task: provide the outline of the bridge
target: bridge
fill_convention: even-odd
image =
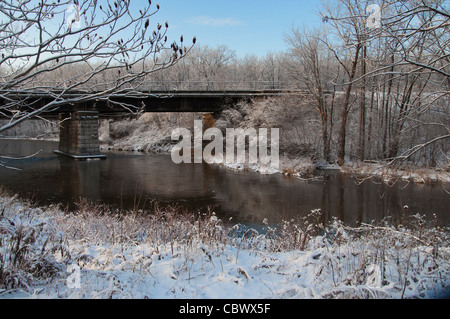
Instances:
[[[160,82],[141,85],[138,90],[132,88],[124,89],[104,97],[99,87],[88,88],[75,91],[47,90],[51,85],[42,85],[41,90],[29,89],[7,94],[9,101],[16,100],[20,106],[20,111],[30,113],[57,100],[62,102],[40,114],[41,117],[50,118],[58,118],[60,125],[60,136],[59,149],[55,152],[78,159],[106,158],[99,152],[98,127],[100,118],[110,118],[120,114],[134,112],[191,112],[218,113],[228,105],[233,105],[242,100],[292,94],[305,95],[304,90],[290,90],[278,85],[252,82],[245,85],[241,82],[200,82],[196,83],[188,82]],[[19,108],[1,108],[8,103],[0,100],[0,117],[10,118]]]
[[[25,112],[32,112],[50,103],[56,99],[64,101],[66,102],[43,112],[40,116],[50,119],[55,118],[61,113],[69,113],[80,110],[87,110],[96,111],[104,118],[108,118],[118,114],[134,112],[216,112],[221,110],[228,105],[238,101],[264,97],[279,96],[294,92],[286,90],[252,90],[232,91],[227,90],[223,91],[156,91],[126,92],[119,94],[113,94],[104,98],[91,98],[87,101],[83,100],[87,93],[83,92],[73,92],[65,93],[53,92],[49,94],[41,92],[35,92],[17,93],[8,97],[20,102],[20,111]],[[1,111],[0,105],[0,118],[10,118],[18,108]],[[101,95],[101,92],[89,92],[89,96]],[[296,94],[303,94],[297,90]]]

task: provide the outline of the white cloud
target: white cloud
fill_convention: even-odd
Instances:
[[[229,17],[227,18],[215,18],[207,16],[194,16],[196,17],[191,17],[187,19],[186,18],[186,22],[190,24],[203,25],[218,27],[229,26],[237,26],[242,24],[243,23],[239,20],[234,18]]]

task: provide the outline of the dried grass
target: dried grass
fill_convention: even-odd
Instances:
[[[81,267],[95,263],[102,269],[112,269],[114,261],[123,260],[137,247],[144,247],[148,253],[143,252],[139,263],[134,263],[127,266],[131,271],[144,275],[152,275],[152,259],[165,258],[162,254],[169,254],[172,259],[183,255],[184,261],[172,275],[176,281],[180,272],[187,272],[189,279],[196,258],[201,258],[214,267],[222,267],[222,255],[226,252],[235,251],[234,259],[237,264],[242,252],[266,255],[290,252],[307,252],[311,254],[310,263],[315,264],[315,283],[331,281],[332,289],[323,294],[323,298],[386,298],[385,286],[403,296],[408,289],[417,289],[419,296],[426,296],[427,290],[437,288],[428,286],[431,281],[442,290],[449,275],[450,239],[449,230],[439,227],[436,220],[426,221],[422,215],[406,216],[395,224],[386,219],[378,223],[362,224],[357,227],[349,227],[337,220],[325,225],[321,211],[316,209],[303,219],[286,221],[277,228],[266,223],[266,227],[261,231],[239,225],[225,225],[210,208],[203,213],[182,210],[178,207],[159,208],[155,203],[152,211],[136,210],[129,212],[113,211],[106,206],[80,201],[75,212],[64,212],[56,207],[41,209],[0,192],[0,289],[10,290],[18,288],[31,292],[36,285],[43,282],[54,283],[64,274],[68,265],[76,263]],[[100,297],[126,294],[117,282],[112,290],[105,291]],[[87,247],[105,250],[101,262],[89,253]],[[250,275],[244,266],[239,266],[237,275],[248,281]]]

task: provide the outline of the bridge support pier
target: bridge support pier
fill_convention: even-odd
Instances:
[[[98,111],[78,111],[71,113],[59,114],[60,130],[59,150],[55,150],[55,153],[71,157],[78,160],[95,159],[105,159],[106,156],[100,154],[99,141],[98,137],[99,119]]]

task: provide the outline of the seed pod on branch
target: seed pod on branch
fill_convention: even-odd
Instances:
[[[0,10],[11,16],[10,22],[0,19],[0,30],[3,30],[3,46],[6,50],[0,50],[1,75],[3,80],[12,82],[1,83],[2,93],[5,86],[9,90],[6,94],[18,92],[26,85],[25,90],[41,89],[43,80],[53,80],[47,91],[65,92],[69,90],[80,92],[80,98],[76,97],[77,101],[95,102],[99,96],[106,99],[119,93],[129,84],[133,87],[142,79],[155,72],[167,69],[184,57],[188,49],[183,44],[183,35],[179,46],[171,38],[172,48],[167,48],[170,46],[167,33],[169,25],[167,21],[163,24],[162,20],[153,21],[150,29],[150,17],[157,13],[151,6],[153,1],[148,0],[148,4],[137,7],[132,11],[131,0],[113,0],[109,1],[87,0],[64,1],[64,0],[35,1],[35,7],[28,10],[22,5],[31,1],[0,0]],[[10,27],[25,21],[35,21],[37,12],[39,13],[41,31],[45,32],[45,45],[39,50],[32,50],[23,53],[23,64],[21,72],[3,67],[20,59],[12,53],[22,50],[23,45],[34,45],[33,40],[27,39],[22,30]],[[5,125],[0,124],[0,132],[31,117],[57,108],[66,103],[72,103],[72,97],[65,102],[65,97],[39,105],[39,109],[29,113],[28,108],[22,112],[20,102],[0,106],[2,115],[10,110],[19,109],[22,113],[17,116],[13,113],[12,121]],[[79,2],[80,8],[74,7],[76,16],[80,23],[85,22],[81,30],[70,30],[70,24],[76,22],[73,15],[68,17],[66,5],[71,2],[75,7]],[[91,66],[78,73],[78,63],[84,67],[84,62]],[[72,37],[79,34],[85,36],[77,41],[71,41]],[[83,54],[75,55],[79,50],[83,50]],[[156,8],[160,11],[160,5],[155,3]],[[120,83],[113,80],[119,76]],[[73,84],[67,85],[70,77]],[[158,65],[150,62],[159,60]],[[124,38],[116,36],[123,33]],[[37,63],[25,63],[32,60]],[[71,56],[70,61],[64,58]],[[49,99],[54,96],[50,92]],[[127,25],[127,31],[122,32]],[[54,16],[54,20],[48,20]]]

